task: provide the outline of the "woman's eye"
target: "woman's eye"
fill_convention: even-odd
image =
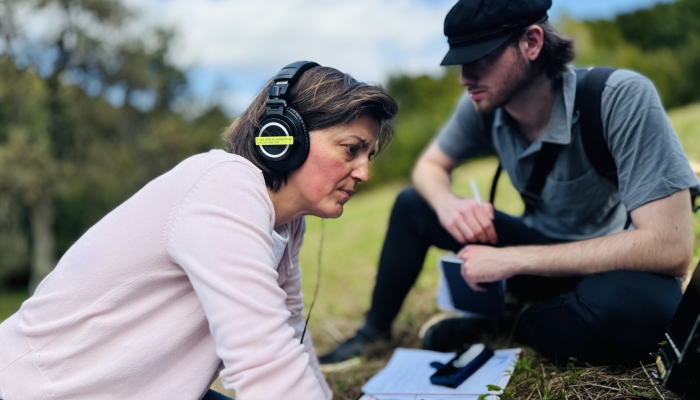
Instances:
[[[351,155],[355,155],[358,151],[358,146],[351,145],[347,145],[346,148],[347,152]]]

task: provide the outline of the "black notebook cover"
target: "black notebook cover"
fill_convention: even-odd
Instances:
[[[488,317],[497,317],[503,309],[503,301],[505,289],[505,282],[501,281],[482,284],[486,291],[476,292],[469,287],[461,274],[461,266],[462,260],[454,256],[445,256],[440,261],[443,273],[448,286],[454,307],[457,309],[473,313],[481,314]]]

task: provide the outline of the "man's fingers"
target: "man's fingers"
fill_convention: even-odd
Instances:
[[[462,271],[462,275],[465,281],[468,285],[470,288],[476,292],[481,292],[486,290],[478,284],[478,282],[468,275],[467,270],[465,266],[466,263],[463,263]]]
[[[469,247],[476,246],[474,245],[467,245],[462,248],[457,254],[457,256],[463,259],[460,270],[461,275],[470,288],[476,292],[481,292],[487,290],[485,288],[479,285],[479,282],[476,277],[470,275],[469,272],[472,265],[470,265],[470,261],[467,257],[467,252]],[[476,245],[477,247],[480,245]]]
[[[482,207],[487,213],[490,219],[493,220],[495,217],[495,213],[494,209],[493,204],[488,202],[484,202],[482,205]]]
[[[488,239],[484,231],[484,227],[481,224],[478,218],[474,214],[467,219],[467,223],[472,231],[473,233],[472,241],[474,242],[478,241],[484,243],[488,242]]]
[[[466,240],[465,242],[473,242],[475,239],[475,234],[472,228],[468,223],[468,222],[463,219],[456,220],[456,224],[458,228]]]
[[[494,213],[492,204],[486,202],[479,206],[473,199],[468,202],[463,202],[457,207],[442,213],[441,221],[448,231],[459,243],[476,242],[496,244],[497,240],[496,232],[492,222]]]
[[[449,227],[447,229],[450,234],[460,243],[465,243],[468,241],[467,240],[464,235],[455,223]]]
[[[476,292],[483,292],[487,290],[479,284],[478,282],[473,282],[467,281],[467,284]]]
[[[462,258],[466,250],[468,245],[461,248],[456,255],[458,258]]]
[[[482,242],[487,243],[496,244],[497,240],[497,236],[492,220],[489,218],[488,211],[484,210],[486,211],[475,213],[475,217],[480,225],[481,226],[483,235],[479,237]]]

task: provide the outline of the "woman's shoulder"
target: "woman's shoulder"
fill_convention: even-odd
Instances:
[[[212,174],[217,171],[226,171],[225,176],[227,176],[238,185],[248,182],[258,185],[261,184],[264,186],[264,178],[261,170],[248,160],[238,155],[229,153],[219,149],[191,156],[181,162],[166,174],[175,179],[179,182],[186,185],[194,185],[204,177]]]
[[[231,168],[234,168],[244,170],[249,170],[261,174],[261,170],[245,158],[220,149],[215,149],[208,152],[194,155],[182,161],[178,166],[182,165],[191,168],[197,168],[205,170],[224,164],[229,164]]]

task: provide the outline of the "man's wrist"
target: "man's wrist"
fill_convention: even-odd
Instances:
[[[436,212],[436,213],[440,213],[440,211],[444,210],[448,210],[452,208],[455,203],[461,199],[455,194],[449,190],[441,194],[435,195],[433,199],[431,205]]]
[[[533,251],[535,246],[514,246],[502,248],[503,253],[502,255],[507,266],[508,272],[510,276],[521,275],[531,275],[536,274],[534,266],[536,263],[533,259],[537,252]]]

